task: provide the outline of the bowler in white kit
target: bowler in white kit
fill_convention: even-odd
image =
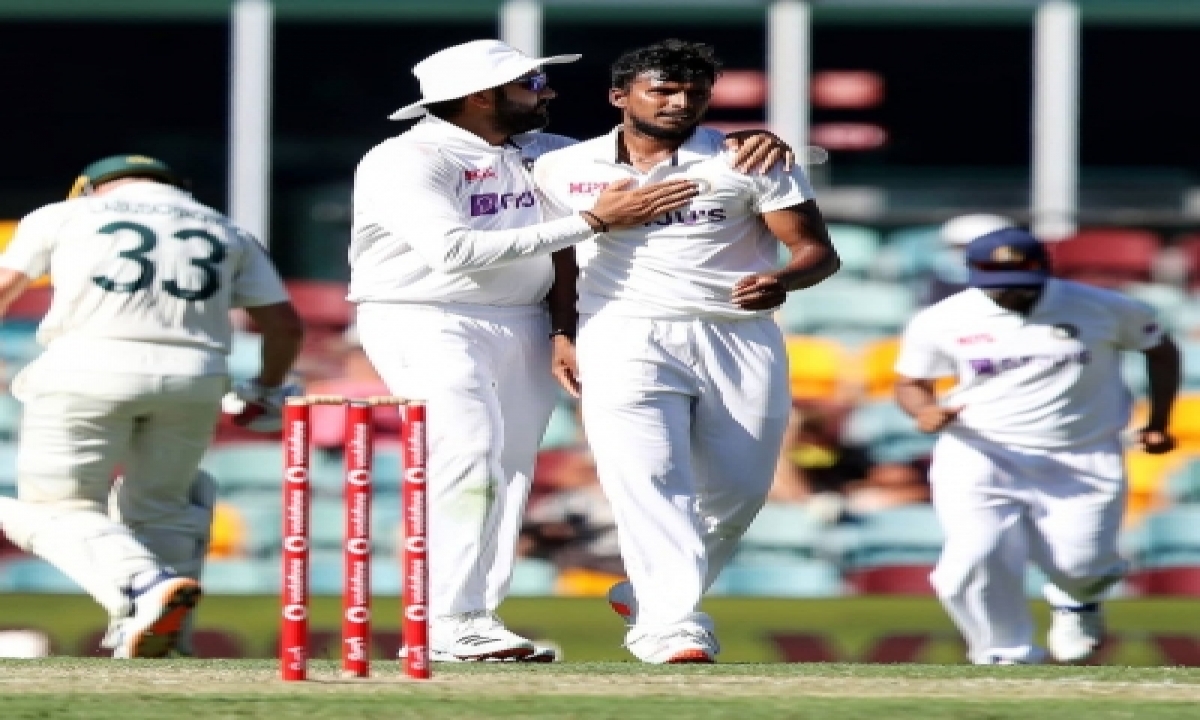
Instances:
[[[623,54],[614,64],[610,98],[624,120],[609,134],[541,156],[533,176],[552,209],[562,214],[589,213],[607,227],[574,250],[580,273],[560,262],[555,287],[571,287],[551,302],[573,302],[577,283],[578,337],[571,326],[556,335],[556,370],[565,387],[581,394],[583,422],[604,490],[612,502],[628,581],[614,586],[609,599],[630,626],[624,644],[640,660],[652,663],[706,663],[719,652],[711,618],[700,610],[701,597],[720,572],[767,497],[790,409],[787,361],[780,329],[770,316],[790,291],[812,286],[836,272],[840,265],[802,170],[777,167],[758,177],[736,172],[718,131],[700,126],[721,66],[708,45],[669,40]],[[593,204],[596,194],[615,184],[642,185],[683,178],[701,188],[688,205],[629,228],[614,227]],[[791,254],[785,267],[776,267],[781,241]]]
[[[1033,620],[1023,591],[1027,564],[1032,561],[1049,579],[1042,592],[1055,611],[1047,642],[1051,655],[1060,662],[1079,662],[1092,657],[1104,636],[1101,598],[1123,576],[1127,567],[1116,546],[1125,503],[1126,485],[1121,434],[1130,419],[1132,399],[1119,371],[1122,351],[1143,353],[1149,378],[1149,417],[1136,442],[1148,453],[1165,453],[1175,446],[1167,430],[1180,376],[1179,351],[1147,305],[1115,292],[1053,278],[1044,245],[1024,230],[1007,227],[984,235],[967,244],[968,288],[916,314],[906,330],[897,362],[896,400],[924,432],[940,433],[930,470],[934,504],[947,540],[931,580],[943,604],[967,642],[969,659],[976,664],[1025,664],[1042,662],[1046,652],[1035,642]],[[935,395],[935,378],[954,375],[959,382],[942,398]]]
[[[244,399],[262,407],[256,430],[279,429],[283,381],[301,347],[302,325],[266,252],[258,241],[218,212],[197,202],[165,163],[143,155],[122,155],[101,159],[84,169],[69,200],[40,208],[24,218],[0,260],[0,312],[35,280],[48,273],[54,288],[53,302],[36,335],[46,350],[14,379],[12,392],[23,404],[17,467],[18,499],[0,498],[0,526],[16,545],[45,559],[83,587],[108,611],[111,625],[103,643],[118,658],[161,657],[186,648],[186,622],[202,591],[198,581],[208,543],[216,490],[212,478],[196,469],[212,438],[222,397],[230,386],[226,365],[231,339],[230,309],[243,306],[264,334],[261,374],[241,389]],[[119,467],[123,479],[112,482]]]

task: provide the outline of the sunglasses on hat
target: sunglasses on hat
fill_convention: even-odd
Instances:
[[[534,93],[539,93],[548,86],[548,76],[543,71],[530,76],[519,78],[511,83]]]

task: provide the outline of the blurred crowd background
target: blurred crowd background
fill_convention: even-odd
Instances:
[[[806,140],[808,168],[845,268],[832,281],[792,295],[776,316],[787,335],[795,407],[770,499],[714,593],[815,598],[855,593],[930,593],[926,577],[942,543],[925,474],[932,438],[921,435],[890,399],[898,337],[913,312],[962,286],[961,227],[986,214],[1037,227],[1030,209],[1035,15],[1044,4],[1030,0],[956,2],[830,0],[789,4],[811,12]],[[1169,456],[1128,455],[1131,481],[1124,543],[1136,569],[1120,594],[1200,594],[1200,272],[1200,105],[1186,85],[1200,35],[1200,4],[1173,0],[1083,0],[1053,3],[1079,13],[1076,205],[1066,234],[1051,247],[1058,275],[1127,292],[1156,306],[1185,351],[1186,385],[1173,425],[1181,450]],[[198,199],[225,210],[230,192],[230,3],[216,0],[93,0],[86,12],[63,0],[0,0],[0,63],[11,69],[0,131],[6,139],[0,181],[0,242],[22,214],[64,196],[80,166],[117,151],[151,153],[191,175]],[[274,5],[268,241],[310,330],[298,372],[310,392],[361,395],[385,391],[357,342],[345,293],[350,184],[356,160],[372,145],[404,129],[384,117],[418,95],[411,64],[446,45],[500,34],[497,18],[504,4],[489,0],[278,0]],[[669,37],[710,42],[728,65],[712,99],[711,124],[723,128],[768,127],[769,88],[765,52],[766,1],[557,0],[540,5],[543,53],[583,52],[583,62],[553,69],[552,131],[584,138],[607,131],[617,118],[606,103],[607,65],[620,51]],[[597,595],[622,573],[610,510],[599,487],[576,408],[564,394],[544,440],[513,588],[516,594]],[[222,495],[206,583],[209,593],[274,593],[278,588],[280,442],[223,425],[204,464],[221,482]],[[340,592],[340,410],[317,413],[314,592]],[[399,592],[398,568],[392,557],[399,514],[397,416],[380,412],[375,513],[377,592]],[[38,353],[32,331],[50,299],[44,287],[27,293],[0,326],[0,355],[6,380]],[[56,571],[0,543],[0,592],[67,592],[73,589]],[[0,394],[0,494],[12,494],[19,404]],[[243,322],[231,361],[235,377],[256,373],[258,336]],[[1132,356],[1125,373],[1135,393],[1146,390],[1139,356]]]

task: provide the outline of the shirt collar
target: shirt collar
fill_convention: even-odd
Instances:
[[[708,129],[698,126],[682,145],[676,149],[669,163],[672,166],[681,166],[705,160],[711,158],[714,150],[713,135]],[[614,164],[622,164],[621,159],[624,154],[624,147],[620,144],[623,125],[617,125],[608,135],[609,140],[608,145],[611,154],[606,155],[605,160],[609,161]],[[719,142],[715,148],[718,152],[720,148]]]

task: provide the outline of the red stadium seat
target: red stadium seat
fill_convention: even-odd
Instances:
[[[310,280],[287,280],[285,285],[298,312],[307,325],[311,326],[343,330],[353,322],[353,305],[345,299],[348,289],[345,282]]]
[[[29,288],[11,304],[5,314],[6,319],[15,320],[40,321],[49,309],[53,294],[51,287],[47,286]]]
[[[927,565],[889,565],[872,567],[851,571],[846,574],[846,580],[857,594],[879,594],[931,596],[935,594],[928,578],[934,567]]]
[[[1154,232],[1130,229],[1089,229],[1080,231],[1073,236],[1062,241],[1047,244],[1056,276],[1106,287],[1118,287],[1131,282],[1147,282],[1152,280],[1155,259],[1162,244]]]
[[[1180,566],[1143,569],[1135,572],[1126,579],[1127,583],[1142,595],[1162,595],[1200,597],[1200,567]]]

